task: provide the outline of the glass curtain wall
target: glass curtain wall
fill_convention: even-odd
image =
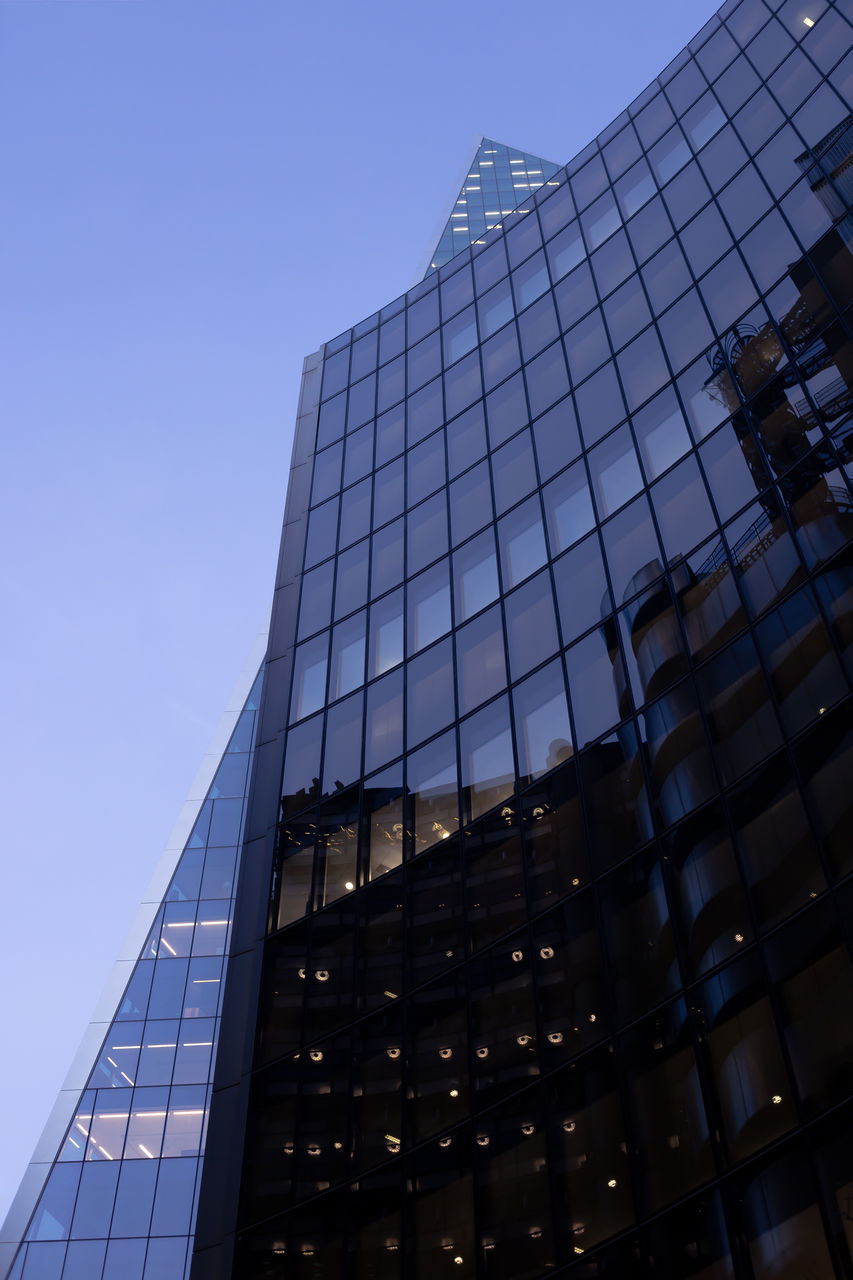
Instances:
[[[326,346],[282,786],[282,812],[251,1087],[234,1275],[244,1277],[519,1280],[549,1275],[825,1280],[853,1275],[851,828],[853,624],[853,330],[851,36],[850,0],[731,0],[633,105],[517,211],[392,304]]]

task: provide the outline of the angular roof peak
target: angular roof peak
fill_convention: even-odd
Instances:
[[[441,266],[467,245],[476,241],[484,232],[500,223],[502,217],[512,211],[535,190],[552,178],[560,166],[542,158],[484,137],[468,167],[467,173],[429,264],[426,275]]]

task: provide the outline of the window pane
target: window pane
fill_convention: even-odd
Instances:
[[[332,654],[330,688],[330,700],[343,696],[364,684],[366,641],[367,613],[364,611],[334,628],[332,640]]]
[[[413,654],[450,629],[451,623],[449,570],[449,561],[445,560],[411,581],[408,587],[408,653]]]
[[[499,590],[494,534],[489,530],[460,549],[453,555],[454,577],[454,594],[457,623],[472,616],[498,596]]]
[[[572,744],[562,667],[561,662],[554,662],[515,688],[513,692],[513,702],[519,757],[519,775],[522,785],[537,778],[571,756]]]
[[[506,673],[503,630],[499,606],[490,610],[472,622],[458,630],[456,634],[457,678],[460,714],[464,714],[506,686]]]
[[[432,648],[407,665],[407,725],[406,730],[407,744],[410,748],[444,728],[455,719],[451,640],[447,640]]]
[[[399,670],[386,676],[368,688],[367,703],[367,718],[365,742],[365,772],[370,772],[403,752],[403,671]]]
[[[558,650],[558,641],[550,576],[546,570],[505,598],[507,638],[512,679],[516,680]]]
[[[508,699],[503,696],[460,725],[463,802],[468,822],[513,792],[514,770]]]
[[[404,634],[403,611],[403,591],[396,591],[373,605],[370,611],[370,653],[369,674],[371,678],[382,674],[403,660],[403,640]]]
[[[547,556],[539,502],[538,498],[533,498],[523,504],[500,522],[499,531],[503,577],[506,586],[511,586],[521,581],[545,562]]]

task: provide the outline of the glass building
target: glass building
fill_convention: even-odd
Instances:
[[[634,104],[496,223],[445,233],[423,282],[306,359],[249,788],[235,781],[242,846],[234,916],[193,883],[167,905],[139,963],[151,971],[150,995],[130,984],[136,1065],[112,1026],[63,1148],[13,1258],[13,1280],[853,1280],[853,40],[852,0],[730,0]],[[163,954],[190,914],[218,910],[224,996],[196,1014],[176,976],[191,954]],[[146,1119],[136,1076],[153,1022],[172,1020],[163,1077]],[[185,1023],[222,1024],[209,1096],[211,1056],[188,1082],[179,1072]],[[203,1121],[210,1106],[203,1170],[197,1175]]]

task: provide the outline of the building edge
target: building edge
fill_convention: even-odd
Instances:
[[[266,653],[269,632],[267,626],[258,632],[228,700],[125,938],[118,957],[106,981],[27,1166],[0,1230],[0,1280],[5,1280],[11,1272],[59,1148],[102,1047],[135,966],[180,859]]]

